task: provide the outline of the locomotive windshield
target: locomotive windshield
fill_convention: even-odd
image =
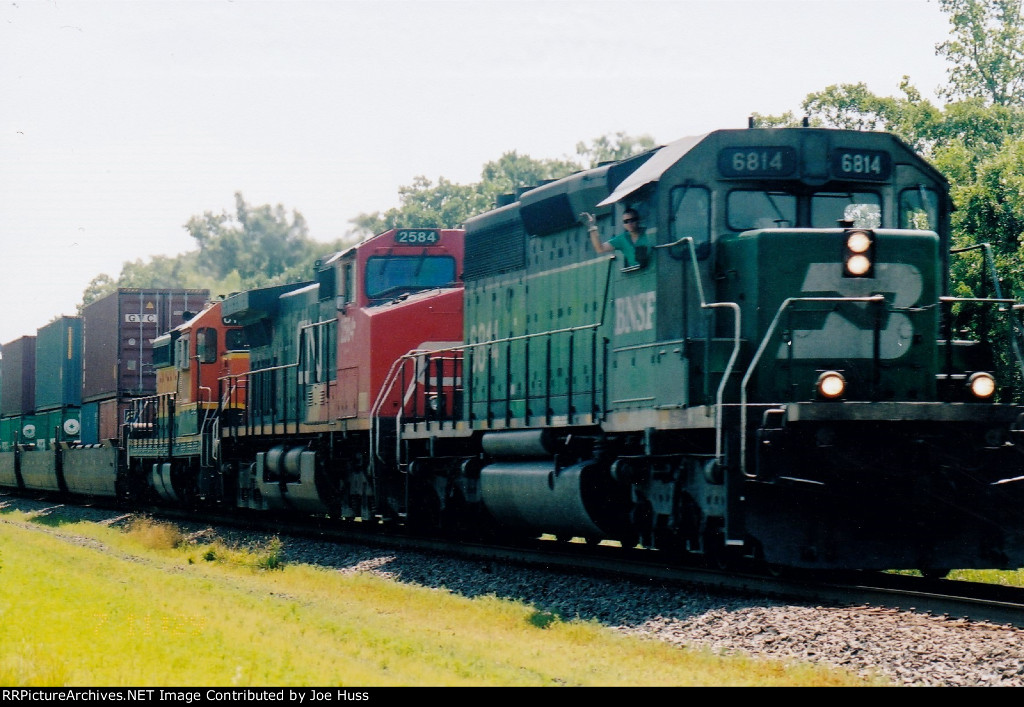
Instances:
[[[422,256],[392,256],[372,257],[367,260],[365,282],[365,290],[368,298],[375,299],[398,296],[402,293],[447,286],[456,281],[456,265],[454,257],[437,255]]]
[[[881,224],[881,203],[878,194],[867,192],[821,192],[813,195],[811,201],[811,228],[834,228],[839,220],[851,221],[854,227],[865,228],[879,228]]]
[[[225,333],[225,348],[229,351],[243,351],[248,350],[249,346],[246,340],[244,329],[228,329]]]
[[[797,200],[795,195],[777,190],[737,190],[728,194],[728,224],[731,230],[740,231],[768,228],[787,228],[796,226]]]
[[[798,213],[806,213],[805,209],[799,207],[799,201],[807,197],[779,190],[735,190],[728,195],[728,227],[735,231],[770,228],[787,228],[801,226],[816,228],[835,228],[840,220],[853,222],[854,227],[877,228],[882,225],[880,196],[876,192],[824,191],[810,195],[810,223],[804,224],[805,216],[798,221]],[[909,205],[903,210],[909,212],[916,210],[914,205]],[[907,201],[915,201],[914,195],[909,195]]]

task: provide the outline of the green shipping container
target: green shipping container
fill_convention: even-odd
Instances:
[[[37,411],[46,411],[80,405],[82,386],[82,321],[80,317],[64,316],[37,330],[35,359],[36,363],[35,390],[35,402]]]

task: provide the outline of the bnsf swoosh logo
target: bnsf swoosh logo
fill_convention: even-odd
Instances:
[[[874,354],[874,339],[875,313],[869,303],[848,303],[827,314],[820,329],[796,329],[792,331],[792,343],[781,343],[776,358],[812,359],[821,358],[872,358]],[[876,263],[874,278],[842,278],[841,265],[834,263],[811,263],[801,288],[803,296],[824,296],[865,297],[877,294],[886,295],[891,307],[896,309],[910,307],[918,303],[923,292],[923,276],[914,265],[894,263]],[[911,320],[904,313],[890,311],[888,306],[884,314],[879,339],[879,354],[882,359],[897,359],[909,351],[914,332]]]

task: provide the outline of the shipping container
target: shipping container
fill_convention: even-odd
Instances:
[[[13,451],[19,446],[34,445],[36,441],[36,419],[34,415],[17,415],[0,418],[0,451]]]
[[[74,443],[79,441],[81,428],[80,415],[80,407],[66,407],[47,411],[37,412],[34,422],[37,448],[50,449],[62,442]]]
[[[37,330],[35,356],[35,405],[37,411],[46,411],[80,405],[82,390],[82,317],[64,316]]]
[[[98,407],[98,441],[111,440],[120,440],[122,426],[131,408],[131,399],[112,398],[107,400],[97,401]]]
[[[19,416],[0,418],[0,452],[14,451],[20,438],[20,427],[21,417]]]
[[[80,422],[81,426],[80,437],[80,443],[87,445],[97,444],[100,442],[99,427],[99,402],[95,402],[84,403],[81,409],[81,413]]]
[[[36,336],[25,336],[3,345],[3,356],[0,362],[3,372],[0,382],[3,389],[0,398],[0,416],[31,414],[35,411],[35,360]]]
[[[156,394],[152,340],[179,325],[201,310],[209,298],[209,290],[179,289],[169,290],[122,288],[84,307],[82,313],[83,360],[82,401],[89,402],[106,399]]]

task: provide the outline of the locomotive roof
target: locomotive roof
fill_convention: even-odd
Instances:
[[[605,206],[616,202],[634,192],[647,184],[658,181],[665,171],[673,165],[695,146],[705,139],[707,134],[697,136],[685,137],[663,146],[649,159],[642,164],[619,184],[617,188],[606,198],[596,205]]]

